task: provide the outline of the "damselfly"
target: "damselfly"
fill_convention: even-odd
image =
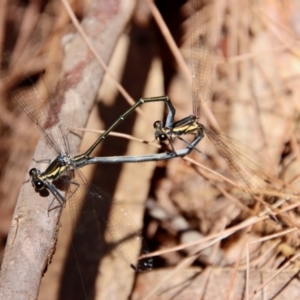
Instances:
[[[70,153],[69,140],[70,116],[64,115],[66,122],[60,122],[58,116],[60,112],[58,103],[55,102],[55,98],[51,99],[49,103],[43,103],[42,99],[35,88],[16,89],[10,94],[11,98],[17,102],[38,127],[42,134],[47,145],[55,152],[57,156],[48,166],[44,172],[36,168],[32,168],[29,172],[31,182],[36,192],[42,194],[46,191],[49,191],[57,202],[52,202],[49,211],[65,204],[65,200],[70,197],[72,202],[78,197],[85,194],[87,199],[87,203],[94,208],[100,222],[111,232],[114,242],[119,245],[127,261],[136,271],[146,271],[151,269],[153,262],[151,258],[141,259],[138,263],[134,263],[138,254],[130,249],[141,249],[141,253],[148,253],[147,247],[143,239],[140,235],[134,228],[134,224],[125,209],[119,204],[113,204],[110,209],[110,214],[116,218],[125,218],[121,228],[116,228],[108,219],[105,215],[105,203],[111,200],[110,197],[101,190],[97,186],[87,183],[79,169],[90,164],[105,163],[143,162],[150,161],[167,160],[175,157],[184,156],[190,152],[197,144],[201,140],[202,136],[198,134],[195,138],[185,149],[149,155],[137,156],[101,157],[91,157],[92,152],[109,134],[116,127],[138,107],[143,104],[155,102],[165,102],[169,110],[169,112],[164,128],[172,128],[178,126],[173,123],[175,109],[167,97],[142,98],[134,105],[117,119],[94,143],[87,151],[81,154],[72,156]],[[12,85],[10,78],[7,74],[1,73],[0,77],[0,81],[4,88]],[[24,81],[30,82],[29,77],[20,70],[15,62],[13,71],[20,72]],[[68,194],[64,197],[58,189],[62,186]],[[156,138],[162,140],[164,137],[161,133],[157,133]],[[24,92],[28,94],[25,99],[22,95]],[[155,124],[156,128],[161,123],[157,121]],[[74,220],[76,216],[72,216]]]
[[[85,178],[78,168],[83,167],[90,154],[94,149],[108,134],[119,122],[115,122],[97,141],[87,152],[81,155],[71,156],[70,151],[69,120],[72,118],[66,114],[65,118],[66,122],[60,122],[58,116],[60,112],[58,105],[54,97],[49,103],[44,103],[37,89],[32,87],[32,83],[30,79],[19,67],[17,63],[14,63],[11,72],[21,73],[21,81],[26,82],[22,88],[17,88],[10,92],[10,97],[17,102],[38,127],[42,134],[46,145],[56,153],[56,157],[48,166],[45,171],[41,171],[37,168],[32,168],[29,172],[31,183],[35,190],[42,195],[49,191],[54,197],[49,209],[49,213],[58,206],[64,206],[67,198],[72,202],[76,202],[78,198],[85,196],[87,204],[93,208],[94,219],[101,224],[103,228],[107,228],[111,235],[113,243],[117,244],[126,260],[135,270],[139,272],[151,270],[153,263],[153,259],[142,259],[136,263],[138,254],[135,249],[141,249],[141,253],[147,253],[148,249],[146,244],[140,234],[136,229],[135,223],[125,209],[121,204],[113,203],[110,207],[109,213],[113,219],[123,219],[122,226],[116,226],[108,220],[107,203],[112,199],[97,186],[86,182]],[[0,76],[0,82],[3,90],[12,86],[12,78],[11,73],[5,74],[3,71]],[[72,216],[73,222],[76,222],[77,213],[77,205],[73,204],[75,213]],[[61,189],[66,192],[66,197],[58,190]]]
[[[167,140],[173,149],[172,140],[177,137],[181,137],[187,134],[194,134],[193,146],[201,140],[206,135],[214,146],[219,154],[224,158],[230,168],[237,177],[240,188],[252,196],[256,196],[260,194],[277,197],[283,197],[288,198],[295,197],[294,190],[290,193],[285,193],[280,190],[288,185],[267,173],[271,170],[265,170],[269,166],[262,157],[258,153],[234,139],[209,129],[204,125],[199,122],[202,102],[208,101],[211,94],[211,88],[215,64],[214,50],[216,47],[218,34],[215,31],[216,27],[216,19],[213,8],[214,3],[203,5],[202,1],[191,0],[193,13],[192,18],[191,50],[192,92],[192,98],[193,114],[178,121],[174,122],[175,114],[175,109],[169,109],[166,125],[159,121],[155,123],[155,136],[162,142]],[[166,97],[165,101],[170,108],[171,105],[170,100]]]

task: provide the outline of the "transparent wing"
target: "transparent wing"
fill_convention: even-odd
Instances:
[[[17,62],[12,62],[9,69],[6,73],[2,72],[0,74],[0,85],[3,90],[10,91],[9,94],[12,100],[17,102],[25,112],[38,127],[44,137],[44,139],[48,145],[57,153],[69,153],[69,148],[65,136],[67,135],[70,124],[65,123],[63,124],[59,122],[58,116],[61,111],[63,103],[63,98],[57,97],[53,97],[50,102],[43,99],[32,81],[25,73]]]
[[[214,54],[218,38],[217,34],[216,9],[215,11],[214,1],[206,1],[192,0],[191,4],[193,9],[191,33],[192,38],[191,47],[191,59],[192,81],[192,90],[193,112],[195,116],[200,117],[201,102],[210,99],[215,63],[215,56]]]
[[[209,130],[203,124],[199,124],[220,155],[225,159],[230,168],[236,176],[242,189],[251,195],[263,194],[271,196],[286,197],[293,197],[294,195],[281,192],[281,190],[287,185],[279,179],[268,174],[266,170],[270,171],[271,167],[266,162],[259,154],[250,148],[238,141],[225,135]]]
[[[92,255],[100,256],[105,251],[104,246],[104,234],[106,228],[109,233],[109,243],[105,242],[107,248],[113,249],[116,248],[120,250],[121,254],[132,268],[138,272],[142,272],[151,270],[153,265],[153,258],[147,258],[138,260],[139,255],[148,253],[148,247],[134,221],[123,205],[112,200],[112,198],[98,187],[90,183],[87,183],[80,171],[76,169],[76,177],[80,186],[73,194],[74,196],[70,199],[70,203],[72,223],[76,225],[76,220],[79,219],[76,226],[76,234],[80,233],[80,242],[75,243],[81,247],[88,247],[92,243],[93,247],[87,251]],[[84,203],[82,209],[78,198],[84,197]],[[76,246],[76,252],[83,252]]]

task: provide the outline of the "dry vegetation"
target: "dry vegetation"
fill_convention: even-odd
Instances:
[[[206,126],[239,140],[253,149],[242,146],[242,151],[250,160],[242,160],[249,167],[252,159],[270,175],[271,184],[280,186],[276,196],[265,186],[260,187],[259,194],[251,186],[260,181],[251,173],[237,177],[205,136],[198,146],[199,152],[194,151],[188,158],[155,163],[100,165],[82,171],[89,180],[123,203],[131,216],[140,227],[154,257],[154,269],[148,273],[136,274],[129,267],[121,251],[110,252],[116,245],[112,243],[101,247],[101,253],[94,253],[87,241],[95,239],[92,231],[74,255],[70,242],[70,204],[66,205],[61,217],[57,214],[52,229],[59,229],[58,242],[55,246],[55,235],[47,253],[42,257],[41,276],[46,266],[39,290],[39,299],[82,299],[86,298],[110,299],[166,299],[299,299],[299,217],[298,198],[300,161],[299,157],[300,69],[299,33],[300,6],[297,0],[207,1],[194,0],[204,5],[197,6],[197,14],[204,13],[205,17],[197,19],[196,24],[209,48],[211,61],[210,67],[200,69],[203,88],[201,94],[204,101],[200,121]],[[72,8],[104,61],[109,61],[109,70],[133,99],[167,94],[176,108],[176,120],[192,114],[191,76],[184,65],[175,58],[178,48],[189,65],[192,32],[191,17],[194,12],[189,2],[168,0],[158,2],[156,6],[149,0],[133,2],[128,0],[112,1],[70,1]],[[113,79],[108,74],[102,79],[103,69],[91,53],[87,54],[87,64],[93,60],[89,80],[81,82],[78,68],[68,68],[71,58],[85,56],[80,47],[84,43],[61,1],[33,1],[23,2],[15,0],[0,4],[0,41],[3,70],[16,70],[6,59],[7,55],[17,61],[28,75],[35,79],[43,77],[36,86],[46,86],[46,92],[39,88],[39,94],[64,94],[69,86],[82,83],[79,97],[79,111],[73,119],[73,129],[81,137],[82,131],[74,127],[84,127],[89,114],[88,129],[105,129],[129,107]],[[39,137],[34,125],[10,97],[20,77],[11,75],[10,86],[1,85],[0,136],[0,236],[2,260],[12,218],[22,227],[29,226],[20,219],[20,203],[13,215],[20,188],[29,185],[27,171]],[[134,114],[118,127],[118,131],[148,141],[154,141],[152,123],[162,118],[166,108],[155,103],[142,106],[143,113]],[[99,156],[152,154],[158,149],[147,144],[113,137],[109,139],[93,154]],[[46,221],[50,218],[47,210],[52,200],[50,196],[43,201],[42,208],[27,210],[33,219],[43,213]],[[168,36],[160,34],[166,24],[177,44],[177,49],[167,45]],[[86,149],[98,135],[94,133],[85,134],[80,150]],[[118,14],[114,28],[93,26],[94,18],[104,24]],[[114,215],[112,222],[121,228],[127,220]],[[200,59],[202,67],[208,58],[201,52],[194,52],[194,56]],[[186,146],[182,141],[174,140],[174,147],[178,149]],[[7,254],[12,248],[13,238],[9,237]],[[0,289],[4,290],[2,269]],[[159,10],[165,23],[157,15],[155,8]],[[92,99],[98,99],[92,111]],[[78,272],[77,263],[84,267]],[[94,94],[101,83],[98,95]],[[281,197],[281,192],[291,196]],[[30,228],[39,227],[33,223]]]

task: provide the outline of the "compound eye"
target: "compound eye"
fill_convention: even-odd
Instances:
[[[39,180],[34,182],[34,186],[36,189],[37,190],[43,190],[45,187],[45,183],[44,185],[43,181]]]
[[[29,172],[29,174],[31,177],[35,175],[36,175],[37,172],[35,168],[32,168]]]
[[[153,125],[153,126],[156,130],[156,128],[161,128],[162,126],[162,125],[161,121],[155,121]]]
[[[166,134],[160,134],[158,137],[158,139],[162,142],[167,140],[168,138]]]

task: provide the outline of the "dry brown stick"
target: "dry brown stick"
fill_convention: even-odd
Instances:
[[[40,282],[45,269],[49,263],[54,252],[59,224],[61,209],[56,209],[48,213],[49,206],[53,199],[51,194],[47,197],[42,197],[32,189],[31,183],[27,182],[23,186],[19,196],[13,217],[11,228],[9,234],[0,275],[0,299],[36,299],[38,294]],[[103,72],[98,65],[79,35],[75,34],[65,48],[65,59],[62,74],[58,85],[60,89],[56,96],[62,102],[69,101],[70,97],[75,97],[81,117],[74,116],[74,126],[80,127],[84,126],[96,96],[99,84],[103,76]],[[120,2],[114,1],[115,9],[111,11],[111,4],[107,6],[107,1],[101,0],[94,0],[82,22],[82,26],[106,63],[110,57],[118,38],[132,13],[133,1],[129,0]],[[36,159],[42,155],[53,156],[50,150],[45,153],[44,143],[40,141],[36,149],[35,155]],[[78,149],[81,140],[79,136],[71,146],[73,152]],[[62,116],[65,110],[74,109],[65,104],[62,108]]]

